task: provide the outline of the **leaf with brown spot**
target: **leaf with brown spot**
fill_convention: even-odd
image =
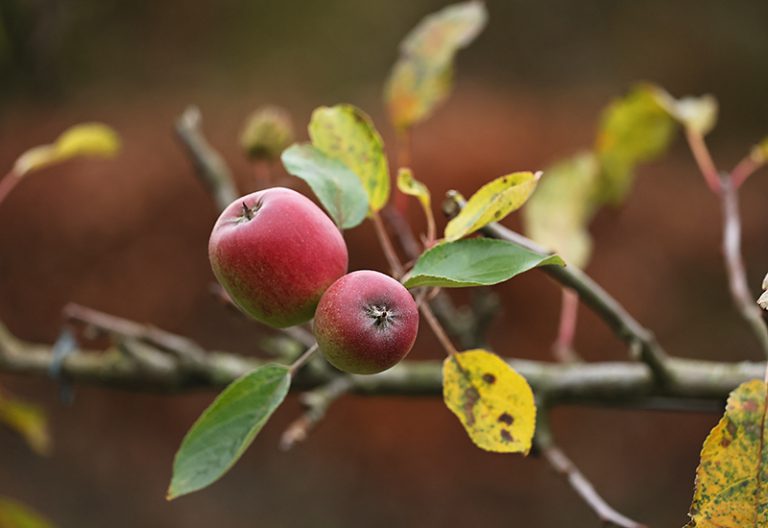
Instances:
[[[444,361],[443,370],[443,394],[446,405],[460,420],[473,442],[479,447],[487,451],[507,453],[516,452],[528,454],[534,433],[536,409],[532,390],[525,379],[495,354],[481,349],[476,349],[455,354]]]
[[[768,526],[768,452],[764,445],[766,437],[766,397],[768,393],[765,383],[759,380],[752,380],[742,384],[730,394],[724,416],[712,430],[703,445],[700,464],[696,473],[696,486],[689,516],[691,520],[686,528],[736,528]]]

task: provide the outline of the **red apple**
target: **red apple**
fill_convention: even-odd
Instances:
[[[376,271],[356,271],[342,277],[329,287],[320,300],[314,319],[314,333],[320,348],[328,361],[338,369],[355,374],[371,374],[380,372],[393,366],[405,357],[411,349],[417,335],[419,318],[417,305],[408,290],[395,279]]]
[[[347,270],[348,254],[343,237],[331,219],[309,199],[296,191],[277,187],[253,193],[238,199],[225,209],[214,226],[209,242],[209,257],[214,274],[236,305],[255,319],[273,327],[286,327],[302,323],[312,318],[316,307],[324,291]]]

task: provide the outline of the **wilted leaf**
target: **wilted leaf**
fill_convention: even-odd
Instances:
[[[428,117],[437,105],[445,99],[450,92],[454,57],[458,50],[467,46],[481,32],[487,21],[487,12],[484,4],[479,1],[470,1],[449,6],[424,18],[405,38],[401,45],[401,54],[391,73],[385,89],[385,97],[391,119],[396,128],[407,128]]]
[[[277,159],[281,154],[294,140],[294,132],[290,117],[284,109],[276,106],[266,106],[258,109],[249,116],[241,133],[240,142],[242,147],[250,158],[257,159]]]
[[[35,147],[27,151],[18,158],[14,166],[14,173],[20,177],[31,171],[78,156],[105,157],[110,157],[116,154],[119,149],[119,138],[113,130],[105,125],[97,123],[89,123],[74,126],[68,129],[58,137],[56,141],[52,144]]]
[[[239,459],[272,414],[284,399],[288,391],[291,379],[288,367],[275,364],[269,364],[247,374],[230,384],[202,414],[186,435],[175,457],[172,480],[168,492],[168,500],[205,488],[223,476]]]
[[[4,497],[0,497],[0,528],[53,528],[53,525],[46,519],[26,506],[17,501]]]
[[[516,172],[496,179],[480,188],[467,202],[458,215],[449,221],[445,229],[445,237],[447,241],[457,240],[477,231],[492,222],[499,221],[512,212],[518,209],[526,202],[533,192],[542,173],[522,172]]]
[[[535,429],[536,410],[533,393],[527,381],[498,356],[482,349],[476,349],[455,354],[445,359],[443,366],[443,394],[446,405],[459,419],[474,443],[483,450],[506,453],[517,452],[525,454],[529,452]]]
[[[0,423],[21,435],[26,441],[30,448],[38,454],[45,455],[49,453],[51,448],[51,439],[45,412],[38,406],[13,398],[4,391],[0,391]]]
[[[368,210],[368,197],[358,177],[340,161],[329,157],[310,144],[292,145],[284,151],[281,158],[287,172],[306,181],[335,222],[341,229],[348,229],[359,225],[366,217]]]
[[[562,259],[556,255],[548,256],[535,253],[507,241],[481,238],[474,238],[445,243],[435,246],[421,255],[411,271],[405,278],[404,285],[409,288],[421,286],[446,287],[465,287],[497,284],[535,267],[547,265],[564,265]]]
[[[698,97],[684,97],[677,100],[667,92],[660,88],[656,88],[656,93],[657,99],[661,105],[668,114],[685,128],[703,136],[710,132],[716,124],[718,112],[718,103],[714,96],[710,95],[705,95]]]
[[[522,210],[525,229],[529,237],[545,247],[556,252],[570,264],[583,268],[589,259],[592,243],[587,227],[596,207],[597,181],[597,164],[594,156],[590,151],[562,161],[545,170],[546,177],[541,181],[533,195]]]
[[[351,105],[337,105],[332,107],[319,107],[313,113],[309,127],[309,133],[313,145],[328,156],[344,163],[361,181],[368,195],[368,200],[371,210],[378,211],[387,203],[390,191],[390,183],[387,160],[382,139],[370,118],[359,109]]]
[[[696,487],[689,515],[691,519],[687,528],[735,528],[768,526],[768,451],[763,444],[768,426],[766,419],[766,385],[760,380],[753,380],[741,384],[729,396],[724,416],[712,430],[705,441],[701,453],[701,461],[696,473]]]
[[[674,122],[658,101],[657,88],[647,85],[635,87],[628,95],[611,103],[604,112],[599,127],[596,143],[596,148],[600,169],[599,198],[604,202],[617,203],[623,200],[631,185],[636,164],[653,160],[665,152],[673,136]]]

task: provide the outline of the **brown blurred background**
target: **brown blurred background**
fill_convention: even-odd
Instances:
[[[76,161],[42,171],[22,183],[0,209],[0,317],[20,338],[49,342],[56,338],[62,307],[68,300],[191,336],[207,347],[253,353],[261,330],[223,308],[208,293],[207,237],[217,213],[172,134],[173,121],[189,102],[201,106],[206,134],[232,165],[243,191],[255,189],[254,171],[238,148],[237,138],[246,115],[261,103],[278,103],[290,109],[302,136],[312,108],[347,101],[368,110],[392,146],[381,102],[381,89],[403,35],[424,15],[446,4],[436,0],[350,2],[242,1],[0,0],[0,170],[7,171],[22,150],[49,141],[70,124],[97,119],[116,127],[125,142],[123,152],[113,161]],[[161,396],[78,387],[73,405],[62,405],[52,380],[0,377],[0,384],[41,404],[51,413],[56,446],[53,456],[38,459],[13,435],[0,429],[0,494],[22,499],[64,527],[224,527],[598,526],[592,514],[541,460],[479,452],[439,399],[346,398],[338,402],[307,443],[285,455],[276,448],[281,431],[300,410],[294,397],[279,411],[235,469],[212,488],[169,504],[164,499],[173,455],[185,431],[215,394]],[[768,2],[719,0],[622,2],[602,0],[534,2],[490,0],[490,24],[475,44],[459,56],[456,90],[448,104],[414,134],[415,172],[438,196],[451,187],[468,194],[485,181],[513,170],[538,169],[591,143],[600,107],[638,80],[653,80],[678,95],[714,92],[721,103],[721,120],[709,143],[722,168],[730,168],[768,129]],[[601,212],[594,225],[597,252],[588,270],[677,355],[727,360],[760,358],[756,343],[730,305],[719,252],[720,214],[680,138],[663,161],[642,168],[632,196],[621,210]],[[625,514],[659,527],[683,525],[690,501],[699,448],[717,416],[562,407],[552,417],[561,444],[609,501]],[[504,355],[549,360],[560,298],[557,287],[535,271],[494,289],[504,301],[489,340]],[[744,243],[751,285],[756,292],[768,265],[767,173],[759,173],[743,187]],[[589,360],[624,359],[627,351],[594,316],[582,309],[576,347]],[[348,233],[352,269],[385,267],[367,224]],[[443,354],[425,328],[412,357],[437,359]]]

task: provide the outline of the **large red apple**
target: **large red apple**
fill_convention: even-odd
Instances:
[[[238,199],[225,209],[214,226],[209,242],[209,258],[216,278],[237,305],[250,316],[272,327],[286,327],[302,323],[312,318],[316,307],[324,291],[347,270],[348,256],[346,245],[338,229],[327,215],[309,199],[296,191],[277,187],[253,193]]]
[[[393,366],[405,357],[413,346],[418,330],[419,315],[417,306],[412,296],[406,288],[393,278],[375,271],[356,271],[342,277],[329,287],[321,299],[316,312],[313,326],[318,345],[328,361],[338,369],[354,374],[371,374],[380,372]]]

